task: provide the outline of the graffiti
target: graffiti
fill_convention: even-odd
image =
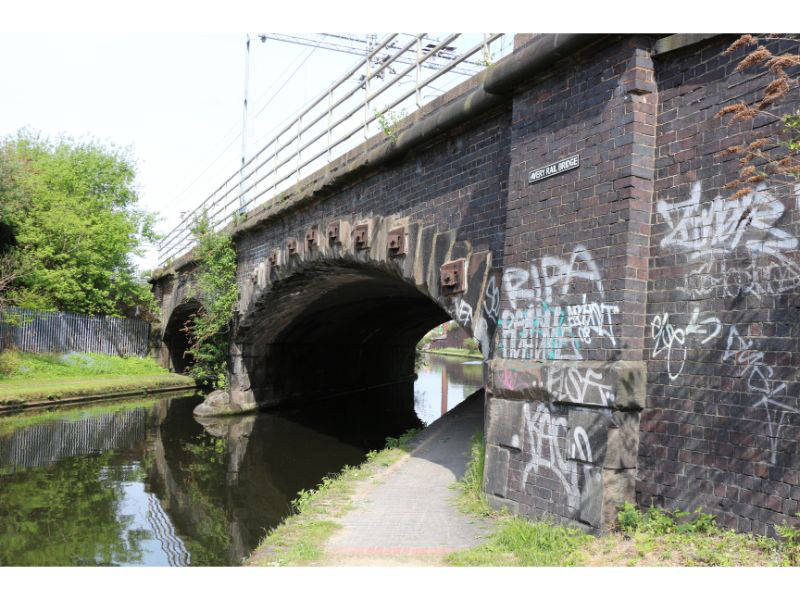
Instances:
[[[676,286],[676,289],[686,294],[693,299],[701,299],[714,297],[718,287],[721,283],[721,277],[715,277],[712,272],[716,262],[709,260],[702,263],[700,266],[684,276],[684,281],[682,286]]]
[[[499,345],[504,358],[533,359],[565,359],[578,360],[582,358],[580,347],[590,345],[593,338],[607,337],[616,346],[611,315],[619,314],[619,307],[615,305],[587,301],[584,294],[583,303],[564,307],[552,306],[544,300],[539,306],[513,310],[506,309],[498,323],[502,328],[502,337]]]
[[[573,509],[577,508],[580,496],[578,463],[575,459],[592,462],[592,452],[588,436],[583,428],[577,426],[570,441],[566,417],[553,417],[547,405],[538,402],[532,409],[532,403],[525,403],[524,410],[526,437],[531,458],[525,467],[523,473],[523,484],[527,485],[530,473],[539,474],[540,469],[546,469],[551,472],[566,492],[568,506]],[[586,479],[591,465],[582,464]],[[564,440],[562,449],[559,439]],[[569,454],[565,453],[569,445]]]
[[[555,401],[569,402],[579,404],[596,404],[604,406],[610,406],[614,404],[615,397],[612,385],[603,384],[604,374],[601,372],[588,367],[584,368],[573,366],[564,367],[555,365],[546,369],[545,381],[541,384],[553,397]]]
[[[793,261],[781,255],[766,256],[764,260],[754,260],[740,267],[728,265],[726,261],[721,262],[720,267],[724,296],[729,297],[735,297],[741,294],[751,294],[759,298],[786,292],[800,287],[800,267]]]
[[[739,198],[725,200],[719,195],[705,208],[701,204],[702,183],[698,181],[693,185],[689,200],[670,204],[664,201],[658,201],[657,210],[670,228],[660,243],[662,247],[686,251],[690,260],[710,255],[723,255],[735,250],[741,243],[752,255],[767,254],[774,256],[782,256],[783,251],[796,249],[798,245],[797,237],[773,225],[785,212],[785,205],[764,189],[764,184],[759,185],[755,191]]]
[[[766,414],[768,433],[771,446],[771,462],[775,465],[777,456],[777,446],[785,418],[790,413],[800,413],[799,409],[778,401],[774,398],[787,387],[784,382],[777,385],[772,379],[774,371],[772,367],[764,363],[764,352],[754,350],[752,340],[748,340],[742,337],[735,325],[731,325],[727,339],[726,350],[722,357],[723,362],[730,360],[736,365],[741,366],[739,376],[746,379],[747,392],[757,395],[758,399],[752,406],[756,408],[764,408]]]
[[[538,268],[533,262],[529,269],[513,268],[506,269],[503,275],[502,288],[513,309],[517,309],[518,304],[530,305],[535,301],[552,303],[554,294],[567,294],[574,280],[583,280],[593,283],[599,293],[603,291],[600,272],[589,251],[583,245],[577,245],[567,261],[556,257],[543,257]]]
[[[582,304],[567,306],[568,325],[577,332],[577,336],[583,343],[588,345],[591,341],[591,336],[609,338],[612,344],[616,346],[612,325],[611,314],[619,314],[619,307],[615,305],[593,302],[587,303],[585,293]]]
[[[519,381],[518,375],[515,370],[510,369],[506,369],[499,372],[499,382],[501,386],[504,390],[514,391],[518,389]]]
[[[511,368],[499,369],[496,376],[497,389],[508,392],[530,391],[530,397],[535,397],[537,388],[548,392],[553,402],[567,402],[575,404],[590,404],[604,406],[613,406],[615,399],[614,388],[610,385],[603,383],[606,373],[600,369],[554,363],[546,366],[530,367],[520,370]]]
[[[472,321],[473,315],[473,308],[465,300],[458,298],[455,303],[456,320],[463,326],[469,326]]]
[[[671,380],[677,379],[683,370],[688,350],[685,344],[690,335],[704,336],[699,343],[703,345],[719,335],[722,327],[718,318],[711,316],[699,322],[699,307],[695,307],[689,323],[685,328],[676,327],[669,322],[669,314],[656,315],[651,323],[651,337],[654,341],[651,356],[656,357],[665,354],[664,358],[668,374]],[[713,325],[713,331],[709,330]],[[676,354],[672,355],[675,349]],[[677,367],[677,371],[673,370]]]
[[[502,328],[502,337],[499,345],[503,358],[530,359],[581,359],[580,342],[566,321],[566,312],[562,312],[561,308],[550,306],[546,301],[540,306],[512,311],[508,309],[503,311],[502,318],[498,323]]]
[[[676,288],[694,299],[701,299],[715,297],[720,293],[723,297],[734,298],[740,295],[752,295],[758,298],[767,297],[800,288],[800,265],[783,255],[763,255],[734,265],[724,258],[705,262],[685,276],[683,285]],[[718,273],[713,273],[715,265],[718,269]]]
[[[500,291],[497,286],[495,277],[493,274],[488,280],[485,292],[485,298],[483,307],[486,319],[496,324],[499,316],[500,296]]]

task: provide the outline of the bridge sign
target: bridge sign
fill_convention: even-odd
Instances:
[[[537,182],[547,178],[580,167],[579,155],[575,154],[564,159],[541,167],[536,168],[530,171],[529,176],[529,184]]]

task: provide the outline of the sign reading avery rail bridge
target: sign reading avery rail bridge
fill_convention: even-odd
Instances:
[[[531,170],[529,174],[529,183],[534,183],[547,178],[579,167],[580,163],[579,155],[575,154],[557,162]]]

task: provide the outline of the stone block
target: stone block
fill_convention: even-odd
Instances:
[[[609,430],[613,422],[610,410],[586,409],[570,409],[568,413],[568,437],[569,451],[568,456],[578,461],[602,465],[605,459]]]
[[[507,400],[499,398],[489,398],[487,403],[486,444],[515,448],[521,450],[524,437],[524,417],[523,412],[524,402],[520,401]]]
[[[509,450],[499,447],[495,445],[487,444],[486,451],[484,473],[484,489],[487,494],[493,494],[497,496],[506,497],[508,492]]]
[[[613,414],[614,425],[608,431],[605,459],[602,464],[607,468],[614,469],[636,469],[639,441],[639,428],[640,416],[639,412],[620,411]]]
[[[646,396],[646,369],[643,361],[558,361],[552,362],[526,361],[495,358],[490,365],[492,375],[489,381],[489,391],[495,395],[507,398],[538,399],[557,403],[601,407],[639,409],[644,408]]]
[[[603,528],[607,530],[611,528],[616,521],[616,516],[619,508],[626,502],[635,503],[635,483],[636,469],[622,469],[618,470],[608,469],[603,469]]]
[[[604,503],[604,492],[603,469],[600,467],[584,465],[582,468],[584,477],[583,486],[581,490],[578,514],[578,520],[587,524],[595,528],[599,528],[602,524]]]
[[[519,503],[513,500],[489,494],[486,497],[490,507],[501,512],[504,509],[513,515],[519,514]]]

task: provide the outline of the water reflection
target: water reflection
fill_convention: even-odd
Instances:
[[[418,377],[414,386],[415,410],[420,419],[425,425],[429,425],[443,414],[457,405],[483,385],[482,378],[483,367],[481,360],[467,360],[462,357],[434,354],[426,354],[424,367],[418,370]]]
[[[195,397],[143,401],[0,419],[0,565],[232,565],[248,555],[268,530],[285,518],[298,491],[315,487],[324,476],[362,461],[367,451],[384,446],[385,438],[436,419],[443,409],[442,382],[446,380],[446,408],[452,408],[481,385],[481,363],[430,355],[416,382],[287,411],[214,419],[194,420],[192,410],[200,399]]]

